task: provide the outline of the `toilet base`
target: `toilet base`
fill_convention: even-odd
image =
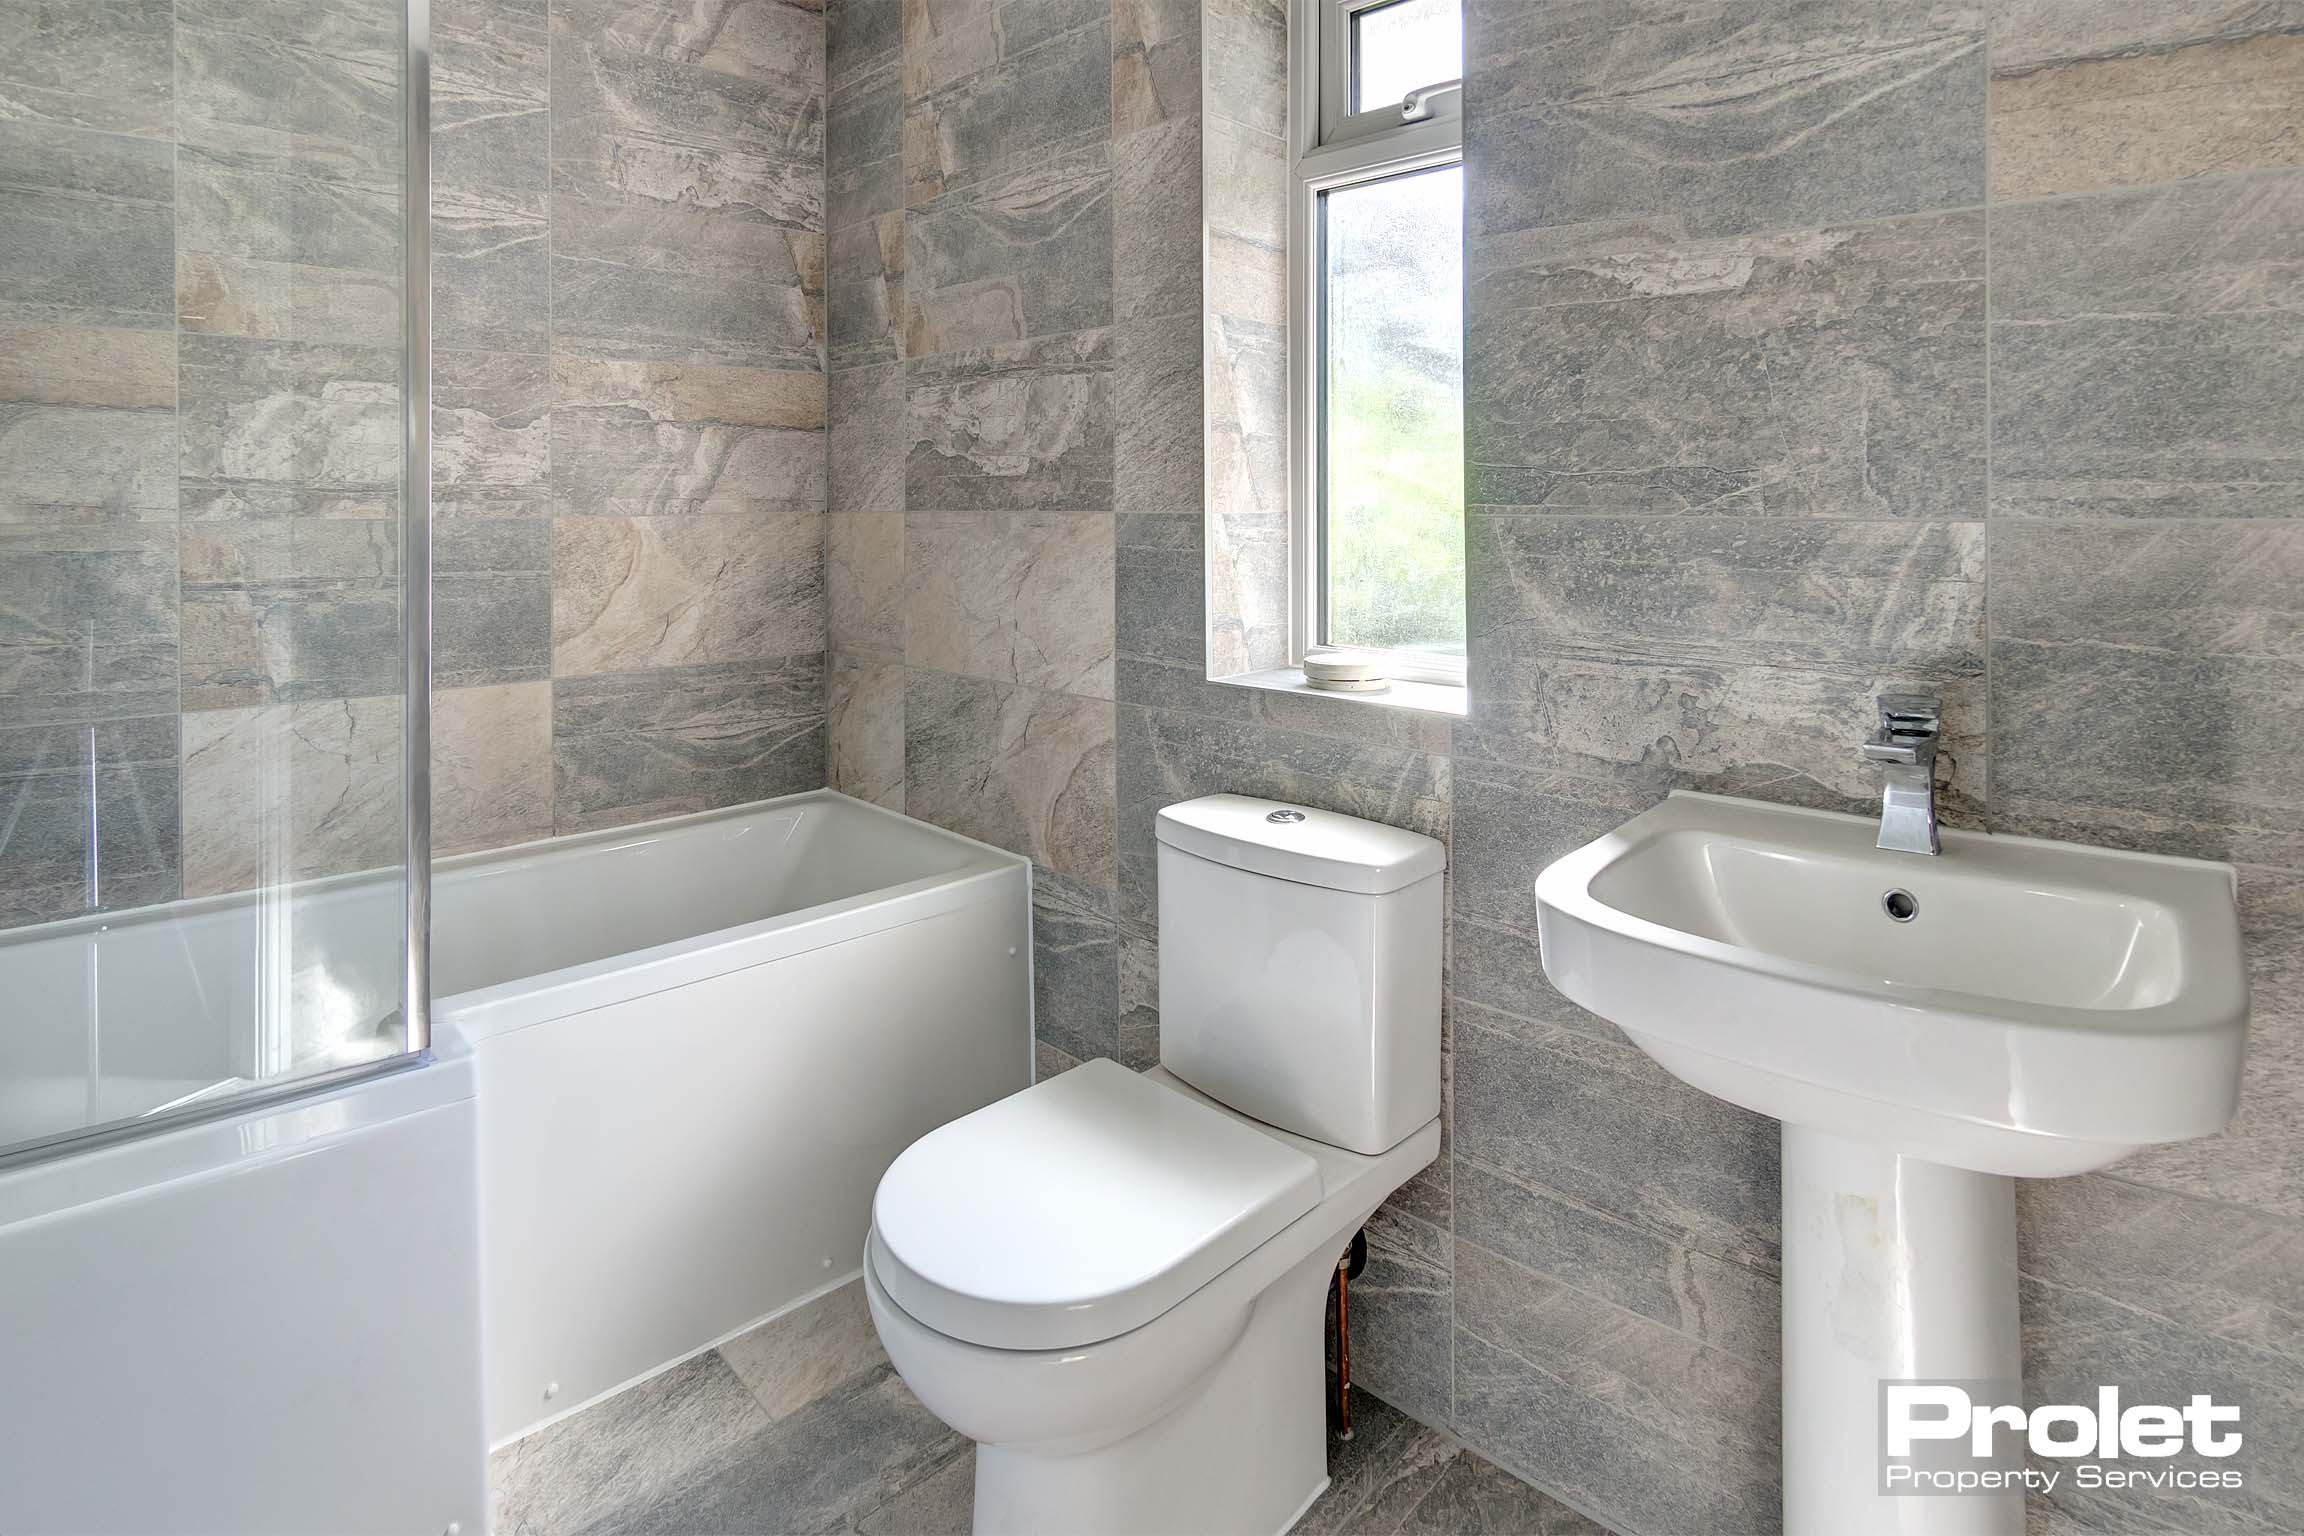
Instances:
[[[1215,1536],[1277,1536],[1293,1525],[1327,1485],[1324,1322],[1327,1290],[1336,1256],[1321,1250],[1287,1271],[1259,1297],[1244,1332],[1217,1368],[1171,1410],[1135,1433],[1091,1451],[1055,1456],[995,1445],[978,1445],[974,1529],[978,1536],[1173,1536],[1180,1531]]]

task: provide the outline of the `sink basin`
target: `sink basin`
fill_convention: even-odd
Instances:
[[[1535,882],[1544,967],[1561,993],[1615,1024],[1673,1075],[1716,1096],[1776,1118],[1962,1169],[2005,1175],[2054,1177],[2101,1167],[2144,1145],[2214,1134],[2235,1111],[2249,1006],[2232,871],[2227,865],[1948,830],[1937,858],[1875,849],[1876,820],[1682,792],[1546,868]]]

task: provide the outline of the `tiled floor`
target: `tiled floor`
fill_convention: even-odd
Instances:
[[[491,1460],[496,1536],[798,1536],[853,1531],[868,1536],[964,1536],[969,1531],[974,1469],[971,1447],[922,1408],[891,1369],[874,1336],[859,1284],[854,1284],[509,1447]],[[1606,1536],[1602,1528],[1364,1394],[1355,1401],[1356,1438],[1333,1446],[1331,1488],[1295,1528],[1306,1536],[1473,1536]]]

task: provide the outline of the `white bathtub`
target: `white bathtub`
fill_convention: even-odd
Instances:
[[[1031,1020],[1029,861],[824,790],[756,805],[440,862],[434,892],[435,1031],[469,1046],[478,1069],[488,1437],[498,1444],[703,1349],[859,1272],[873,1188],[892,1157],[927,1130],[1029,1084]]]

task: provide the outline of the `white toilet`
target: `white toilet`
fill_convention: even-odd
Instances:
[[[892,1362],[924,1404],[978,1444],[974,1523],[977,1533],[1272,1536],[1287,1529],[1326,1486],[1324,1321],[1327,1286],[1354,1233],[1384,1199],[1438,1154],[1443,847],[1431,838],[1337,814],[1223,794],[1172,806],[1158,814],[1162,1066],[1142,1075],[1095,1060],[931,1132],[897,1158],[877,1188],[865,1275],[871,1313]]]

